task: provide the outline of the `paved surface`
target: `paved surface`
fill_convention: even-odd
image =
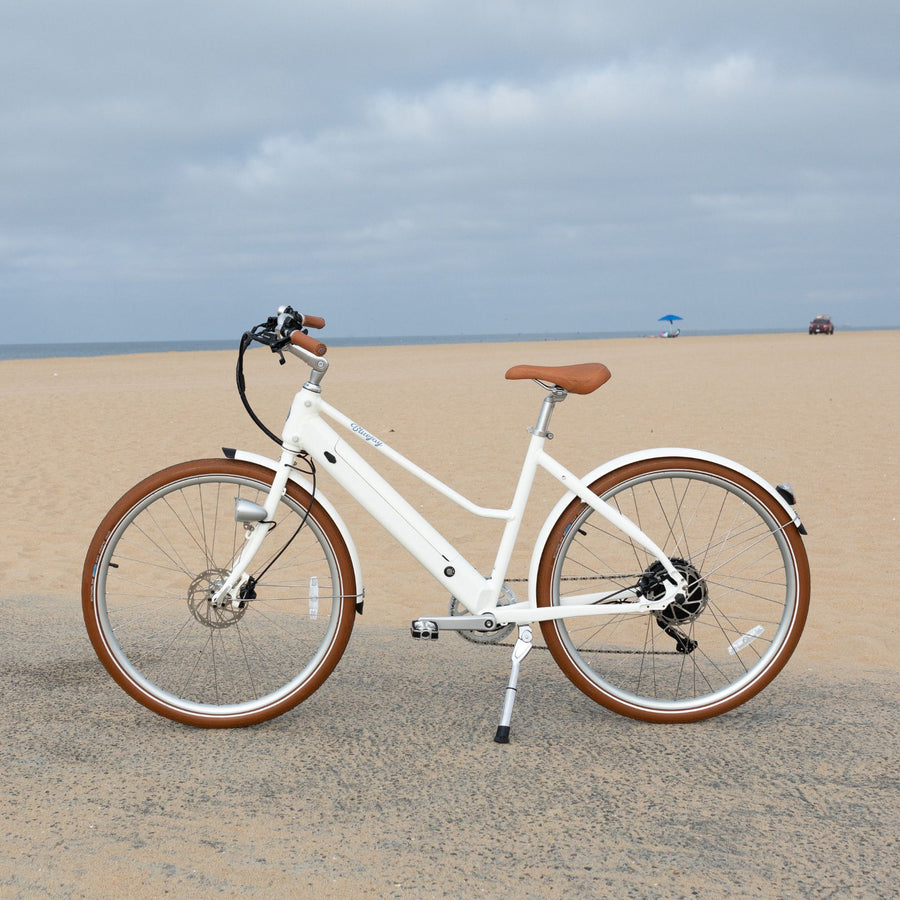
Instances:
[[[898,682],[893,673],[858,671],[845,681],[794,662],[760,697],[727,716],[699,725],[651,727],[615,716],[590,703],[563,678],[546,652],[533,652],[524,664],[510,745],[492,743],[508,667],[509,648],[478,648],[451,634],[423,647],[397,629],[359,623],[337,672],[315,696],[282,719],[249,730],[203,731],[177,726],[142,709],[116,687],[92,655],[76,605],[32,598],[5,601],[0,690],[2,701],[3,791],[0,800],[0,897],[207,896],[389,897],[658,898],[680,897],[879,898],[897,896],[898,872]]]

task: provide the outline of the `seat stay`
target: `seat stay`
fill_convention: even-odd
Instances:
[[[601,499],[591,491],[586,481],[577,477],[544,451],[538,458],[538,464],[552,475],[574,494],[601,515],[615,527],[646,550],[663,565],[671,580],[667,585],[667,593],[672,592],[672,598],[680,590],[684,580],[662,549],[634,523],[610,504]]]

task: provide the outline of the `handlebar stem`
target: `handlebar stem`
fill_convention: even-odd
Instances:
[[[328,369],[329,365],[328,360],[324,357],[318,357],[301,347],[291,344],[287,344],[283,349],[298,358],[310,367],[311,371],[308,379],[304,387],[317,393],[321,393],[321,383]]]

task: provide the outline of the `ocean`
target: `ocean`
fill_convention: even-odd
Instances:
[[[89,342],[0,344],[0,361],[7,360],[73,357],[90,357],[127,354],[238,350],[238,339],[226,341],[199,341]],[[560,333],[405,336],[393,336],[358,338],[339,338],[323,335],[323,340],[331,347],[389,346],[484,343],[532,342],[652,337],[659,334],[630,332],[592,332]],[[698,331],[684,329],[684,336],[712,336],[750,334],[770,334],[787,333],[786,328],[774,329],[728,330]],[[838,326],[837,331],[860,331],[893,330],[898,326],[888,326],[867,328]]]
[[[236,339],[228,341],[172,341],[57,343],[37,344],[0,344],[0,360],[72,357],[87,357],[149,353],[237,350],[240,342]],[[636,337],[634,333],[575,333],[569,334],[540,334],[501,335],[495,334],[472,335],[392,336],[363,338],[339,338],[322,336],[322,340],[330,347],[388,346],[535,341],[593,339],[620,337]]]

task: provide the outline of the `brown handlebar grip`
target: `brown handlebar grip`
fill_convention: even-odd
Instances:
[[[327,346],[320,341],[298,330],[291,333],[291,343],[306,350],[316,356],[321,357],[325,355],[327,351]]]
[[[319,316],[307,315],[302,315],[302,323],[304,327],[316,329],[321,329],[325,327],[325,319]]]

